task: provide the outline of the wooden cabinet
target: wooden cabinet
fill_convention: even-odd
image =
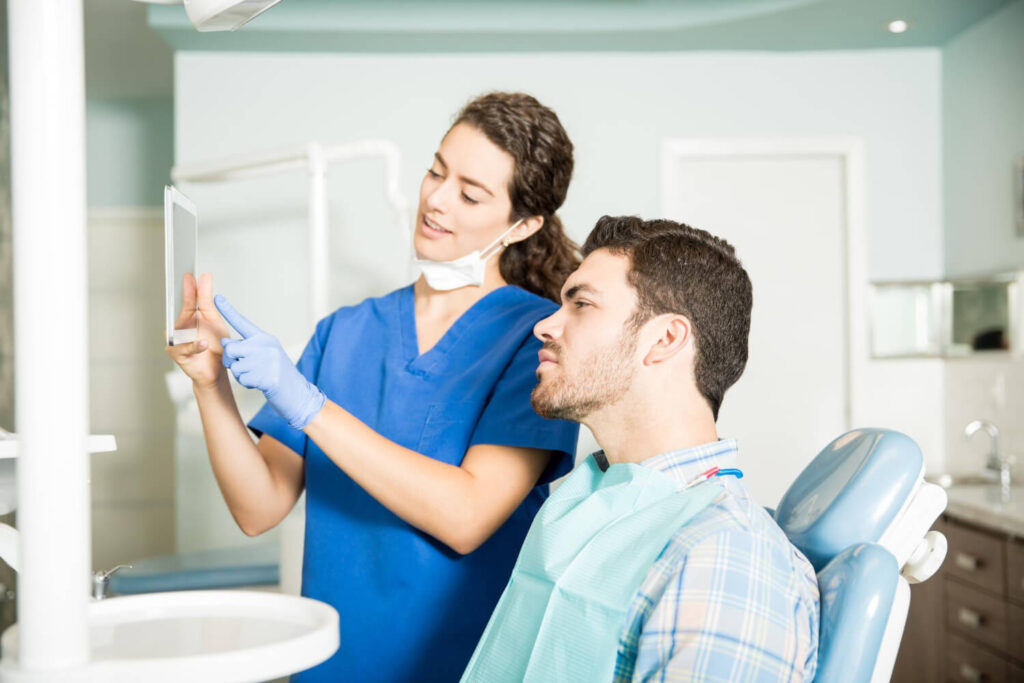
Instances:
[[[1010,599],[1024,605],[1024,542],[1019,541],[1007,545],[1007,591]]]
[[[909,683],[947,681],[997,683],[1005,681],[1024,683],[1024,541],[962,522],[946,514],[936,526],[948,539],[947,557],[940,572],[924,583],[912,586],[910,610],[892,680]]]
[[[946,523],[945,532],[948,543],[947,557],[944,564],[948,575],[968,585],[976,586],[1002,598],[1005,593],[1006,564],[1005,559],[1005,537],[965,526],[953,521]]]

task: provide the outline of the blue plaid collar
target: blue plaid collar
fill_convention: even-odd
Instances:
[[[735,439],[724,439],[716,442],[708,443],[688,448],[671,451],[654,456],[638,463],[642,466],[658,470],[683,482],[690,482],[712,467],[718,467],[723,469],[736,467],[737,457],[737,443]]]

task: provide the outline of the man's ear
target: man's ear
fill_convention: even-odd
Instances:
[[[510,244],[522,241],[530,237],[542,228],[544,223],[544,216],[532,216],[526,219],[514,230],[506,237]]]
[[[651,336],[657,335],[643,361],[644,365],[652,365],[670,360],[689,347],[693,342],[693,331],[690,321],[684,316],[677,314],[666,314],[656,317],[648,322]]]

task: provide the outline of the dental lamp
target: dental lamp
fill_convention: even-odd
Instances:
[[[190,20],[198,31],[231,31],[235,30],[276,4],[281,0],[184,0],[185,8]]]
[[[279,2],[281,0],[136,0],[153,4],[183,4],[189,19],[196,29],[201,32],[224,31],[234,31]]]

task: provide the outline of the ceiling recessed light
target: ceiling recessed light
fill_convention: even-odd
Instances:
[[[896,34],[904,33],[909,29],[909,25],[906,21],[901,19],[897,19],[890,22],[887,27],[890,32]]]

